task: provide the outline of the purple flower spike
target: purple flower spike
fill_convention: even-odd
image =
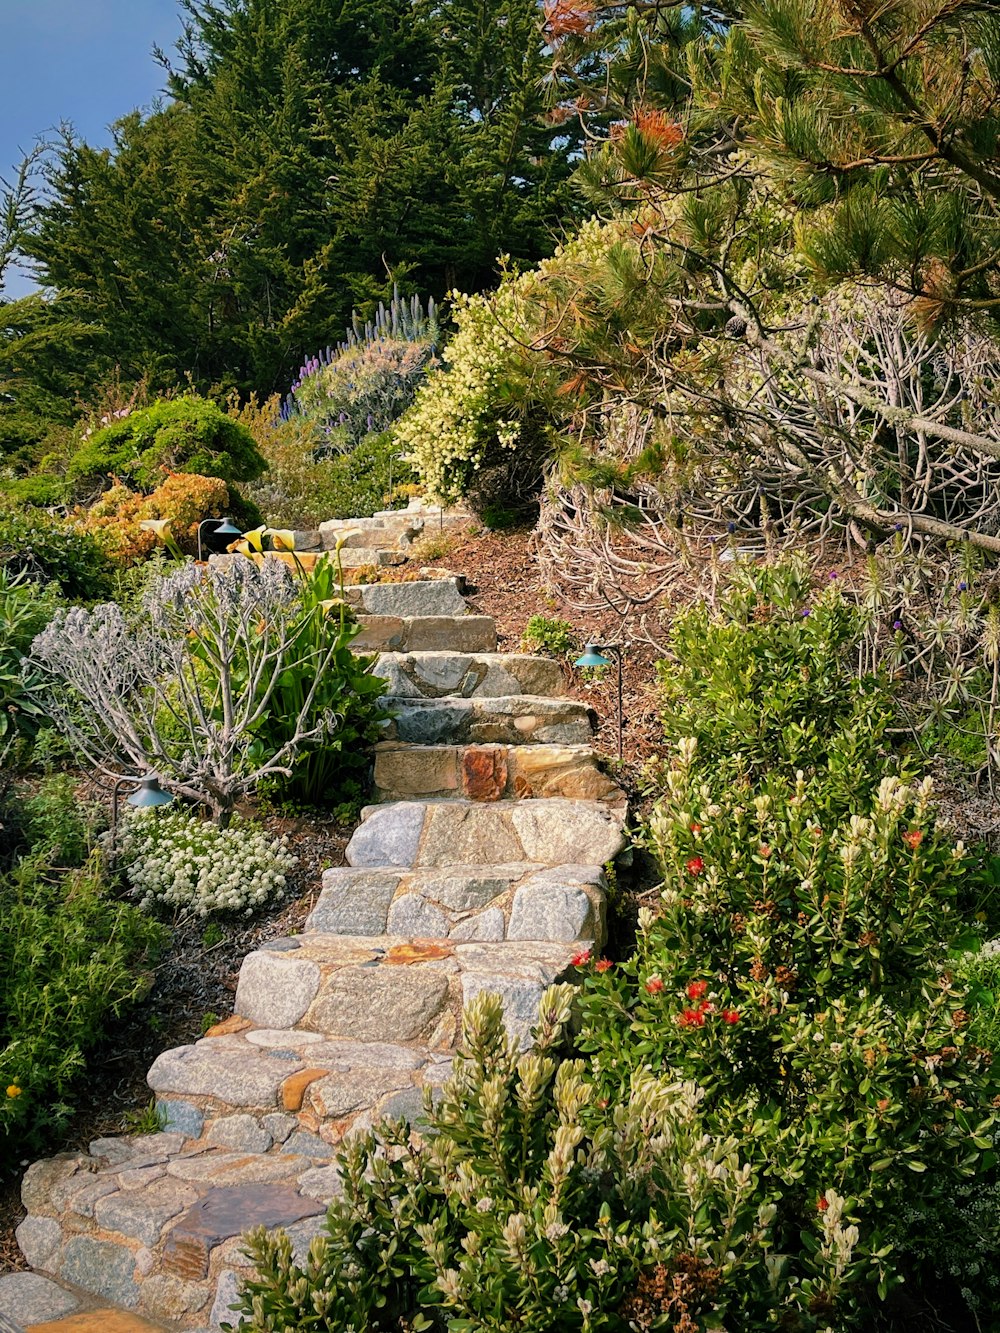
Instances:
[[[828,579],[832,581],[838,579],[839,575],[838,571],[833,570],[828,572]]]
[[[963,592],[967,590],[968,586],[967,582],[963,581],[958,584],[959,591]]]
[[[807,607],[802,610],[801,613],[802,618],[806,618],[810,616],[812,609]]]
[[[892,628],[897,631],[903,629],[903,622],[897,619],[893,623]]]

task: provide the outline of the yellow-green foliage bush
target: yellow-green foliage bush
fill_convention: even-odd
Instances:
[[[444,368],[430,374],[411,409],[392,430],[428,491],[448,501],[457,500],[475,486],[477,474],[515,453],[534,454],[535,474],[540,474],[542,458],[552,452],[551,427],[567,415],[567,404],[559,395],[561,375],[558,362],[531,349],[543,329],[554,283],[562,289],[629,234],[622,224],[590,221],[550,259],[522,275],[507,274],[495,294],[454,297],[453,315],[458,330],[443,352]]]

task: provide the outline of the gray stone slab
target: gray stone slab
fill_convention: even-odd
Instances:
[[[588,865],[604,864],[615,859],[625,846],[622,813],[595,802],[552,798],[513,803],[510,818],[523,846],[525,859],[541,861],[560,866],[575,861]]]
[[[196,1192],[174,1180],[167,1179],[156,1183],[152,1188],[144,1191],[122,1191],[104,1197],[97,1202],[94,1213],[96,1222],[104,1230],[117,1232],[150,1247],[155,1246],[166,1223],[193,1203],[197,1197]]]
[[[345,588],[345,595],[350,604],[369,615],[394,616],[405,618],[435,616],[461,616],[468,612],[467,604],[461,593],[458,579],[435,579],[435,580],[369,584]]]
[[[212,1143],[248,1153],[264,1153],[272,1146],[273,1140],[271,1134],[253,1117],[248,1114],[239,1114],[218,1119],[210,1127],[206,1135],[207,1140]]]
[[[309,1025],[327,1034],[373,1042],[412,1041],[427,1039],[448,999],[448,976],[439,971],[427,968],[383,967],[374,969],[346,967],[333,974],[308,1015]]]
[[[330,1119],[340,1119],[353,1113],[373,1108],[380,1099],[389,1093],[411,1086],[409,1073],[396,1070],[364,1070],[345,1074],[332,1074],[311,1085],[310,1092],[313,1104],[319,1114]]]
[[[33,1273],[19,1272],[0,1276],[0,1315],[24,1327],[56,1320],[75,1311],[81,1304],[75,1295],[53,1281]]]
[[[235,1012],[261,1027],[276,1028],[290,1028],[303,1016],[316,994],[320,980],[320,970],[311,960],[257,950],[243,960],[234,1006]]]
[[[400,802],[388,806],[375,808],[353,834],[346,850],[346,858],[352,867],[403,867],[415,865],[427,806],[414,802]]]
[[[585,939],[594,940],[598,932],[598,923],[591,899],[584,887],[536,880],[521,886],[516,892],[513,900],[507,934],[508,940],[570,942]]]
[[[285,1151],[314,1160],[331,1160],[337,1150],[318,1135],[308,1131],[299,1129],[292,1133],[285,1145]]]
[[[408,939],[430,939],[447,937],[449,929],[449,918],[419,894],[409,893],[396,898],[388,913],[388,934]]]
[[[322,893],[307,921],[307,930],[353,935],[373,936],[385,933],[389,907],[403,871],[360,871],[349,868],[337,868],[324,872]]]
[[[472,915],[455,924],[450,931],[449,939],[460,942],[473,942],[477,941],[490,942],[503,941],[505,934],[505,920],[503,911],[498,908],[490,908],[485,911]]]
[[[204,1114],[195,1104],[179,1099],[158,1099],[156,1105],[165,1129],[172,1130],[191,1138],[198,1138],[201,1134],[204,1122]]]
[[[273,1052],[258,1051],[247,1043],[224,1038],[205,1038],[195,1044],[171,1049],[159,1056],[150,1069],[147,1080],[151,1088],[157,1093],[174,1092],[183,1094],[212,1096],[233,1107],[254,1106],[265,1108],[276,1107],[281,1083],[291,1074],[305,1067],[303,1060],[281,1058]]]
[[[62,1230],[58,1222],[51,1218],[29,1215],[16,1228],[15,1236],[24,1258],[31,1267],[45,1271],[52,1271],[62,1240]]]
[[[209,1325],[212,1330],[220,1330],[223,1323],[231,1324],[235,1328],[239,1328],[243,1322],[232,1308],[238,1300],[239,1277],[233,1270],[227,1269],[220,1274],[216,1288],[215,1296],[209,1318]]]
[[[134,1309],[138,1305],[140,1289],[135,1279],[135,1258],[130,1248],[108,1241],[100,1241],[84,1236],[75,1236],[67,1241],[63,1252],[59,1276],[85,1290],[101,1296],[128,1309]]]

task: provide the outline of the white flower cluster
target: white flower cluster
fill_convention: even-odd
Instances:
[[[121,844],[129,883],[145,909],[157,902],[180,908],[189,908],[201,918],[215,912],[242,912],[247,915],[285,894],[287,877],[297,860],[287,849],[285,838],[269,838],[263,830],[242,822],[223,829],[184,810],[138,810],[130,814],[122,830]]]

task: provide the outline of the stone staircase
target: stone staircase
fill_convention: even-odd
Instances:
[[[408,559],[411,547],[420,540],[448,532],[467,524],[471,516],[468,512],[456,509],[444,510],[416,497],[406,509],[381,511],[370,518],[330,520],[321,524],[317,530],[295,532],[296,553],[316,554],[333,550],[339,545],[341,562],[344,569],[381,568],[401,565]]]
[[[243,962],[233,1015],[195,1043],[162,1053],[148,1073],[165,1125],[159,1134],[96,1140],[86,1153],[66,1154],[31,1165],[22,1184],[28,1216],[17,1231],[25,1259],[64,1296],[88,1293],[140,1320],[123,1328],[216,1329],[228,1319],[242,1263],[240,1234],[253,1224],[287,1228],[302,1255],[340,1186],[333,1158],[342,1139],[386,1116],[414,1119],[448,1076],[463,1005],[484,989],[502,996],[508,1026],[526,1046],[543,989],[572,973],[573,955],[604,940],[605,866],[624,850],[624,800],[589,748],[593,721],[588,708],[567,696],[562,670],[546,658],[497,653],[493,620],[470,613],[458,578],[351,587],[346,592],[363,627],[359,645],[379,653],[395,713],[374,758],[377,802],[367,809],[347,848],[347,866],[324,872],[321,892],[302,935],[270,941]]]

